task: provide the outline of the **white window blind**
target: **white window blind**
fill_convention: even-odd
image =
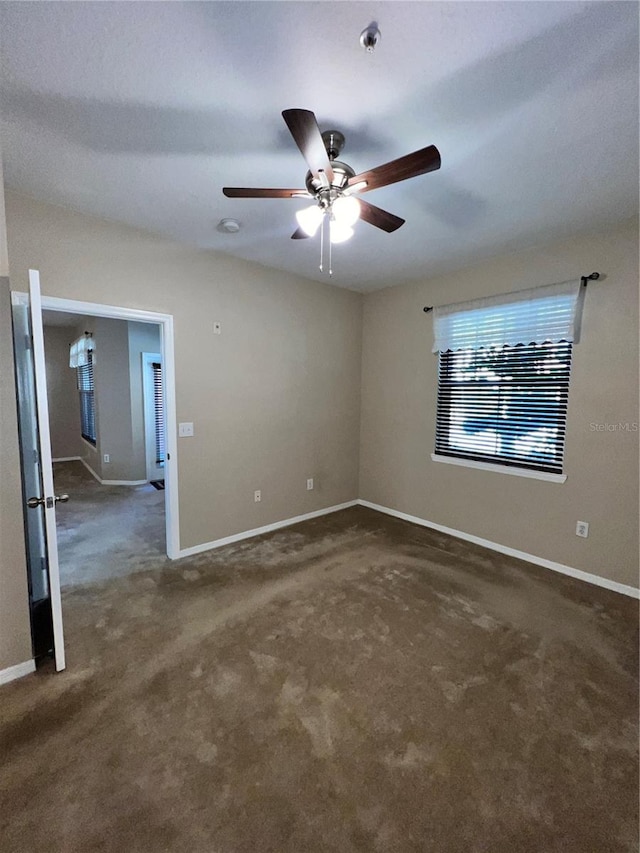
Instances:
[[[581,280],[570,282],[537,288],[434,308],[434,339],[433,352],[440,352],[508,346],[539,344],[546,342],[556,343],[560,341],[578,342],[582,299]]]

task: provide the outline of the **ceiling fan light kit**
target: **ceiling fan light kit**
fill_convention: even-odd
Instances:
[[[296,218],[299,225],[306,235],[310,237],[314,236],[322,222],[324,214],[318,205],[315,204],[297,211]]]
[[[349,226],[353,226],[360,217],[360,204],[358,200],[352,196],[343,195],[336,198],[332,205],[332,211],[335,219]]]
[[[333,218],[331,218],[329,222],[329,226],[330,240],[332,244],[337,244],[345,242],[353,236],[354,230],[348,225]]]
[[[314,112],[301,109],[289,109],[281,113],[309,168],[305,180],[305,189],[280,189],[223,187],[223,195],[232,198],[312,198],[313,204],[297,212],[296,217],[299,227],[291,237],[296,240],[314,236],[320,228],[322,257],[324,240],[324,221],[329,223],[329,244],[345,242],[354,235],[353,227],[359,218],[390,234],[403,225],[405,220],[354,196],[439,169],[441,161],[438,149],[431,145],[400,158],[359,174],[349,165],[337,159],[345,143],[345,136],[338,130],[328,130],[321,134]],[[360,37],[371,30],[372,24]],[[333,274],[329,262],[329,275]]]

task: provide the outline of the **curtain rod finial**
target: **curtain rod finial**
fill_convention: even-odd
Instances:
[[[424,312],[427,313],[432,311],[433,310],[433,306],[425,306],[423,309]]]

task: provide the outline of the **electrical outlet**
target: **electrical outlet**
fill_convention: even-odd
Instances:
[[[110,454],[105,454],[104,453],[103,458],[104,463],[110,463]]]
[[[219,322],[214,322],[213,325],[213,333],[217,335],[221,335],[221,323]]]
[[[261,490],[255,490],[254,493],[254,502],[261,502]]]
[[[576,524],[576,535],[583,538],[587,538],[589,533],[589,522],[579,521]]]
[[[307,490],[313,490],[314,488],[314,482],[313,478],[309,478],[306,482],[306,486]]]

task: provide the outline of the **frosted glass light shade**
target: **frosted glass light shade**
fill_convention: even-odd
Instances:
[[[348,227],[353,226],[360,216],[360,205],[358,200],[351,196],[340,196],[332,203],[332,211],[336,221],[343,225]]]
[[[352,237],[355,231],[348,225],[346,225],[341,222],[331,218],[330,225],[330,239],[332,244],[343,243]]]
[[[298,211],[297,210],[296,217],[297,221],[301,229],[310,237],[314,236],[323,219],[324,214],[320,207],[316,204]]]

